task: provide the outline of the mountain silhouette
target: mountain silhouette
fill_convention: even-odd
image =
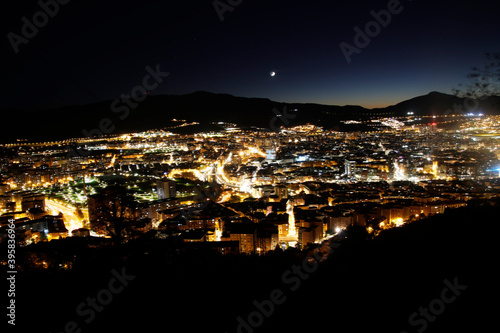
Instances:
[[[313,124],[329,129],[342,130],[341,120],[354,119],[363,119],[376,115],[389,117],[406,115],[410,110],[417,115],[441,115],[463,107],[467,103],[464,99],[451,95],[435,92],[413,98],[385,108],[368,109],[360,106],[352,105],[340,106],[309,103],[283,103],[264,98],[250,98],[200,91],[184,95],[165,95],[149,96],[143,101],[136,103],[135,107],[126,107],[124,102],[116,104],[113,112],[112,101],[105,101],[88,105],[72,106],[28,112],[23,110],[7,109],[2,110],[3,117],[12,117],[9,121],[12,126],[3,126],[0,136],[0,141],[6,143],[14,142],[18,139],[26,139],[32,142],[86,137],[98,132],[93,130],[102,128],[109,129],[108,134],[119,134],[165,128],[172,131],[182,133],[220,129],[217,123],[222,122],[234,123],[241,127],[254,127],[265,128],[306,124]],[[494,96],[481,101],[477,109],[486,114],[500,114],[500,97]],[[180,122],[173,122],[174,119],[200,123],[199,125],[174,129]],[[128,108],[128,112],[120,111],[119,107]]]

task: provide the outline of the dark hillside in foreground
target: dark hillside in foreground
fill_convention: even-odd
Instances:
[[[446,332],[485,331],[494,324],[495,306],[487,300],[496,292],[496,265],[498,250],[498,218],[499,208],[476,208],[459,209],[423,220],[401,228],[386,231],[373,241],[339,248],[339,259],[328,261],[327,265],[316,273],[298,294],[295,302],[283,308],[283,316],[274,318],[275,327],[300,331],[308,328],[312,330],[325,329],[341,332],[416,332],[424,326],[420,315],[413,318],[420,323],[411,325],[408,318],[422,307],[428,307],[431,302],[438,308],[442,290],[446,287],[444,280],[468,287],[453,302],[445,305],[443,313],[435,316],[434,321],[427,321],[426,332]],[[295,324],[286,321],[285,317],[305,319]],[[305,304],[318,304],[307,308]],[[310,321],[305,318],[317,318]]]
[[[365,240],[363,232],[353,229],[347,233],[341,244],[317,270],[300,279],[298,274],[290,274],[283,278],[283,274],[302,262],[304,254],[294,251],[279,252],[263,256],[222,256],[206,251],[189,251],[178,255],[174,245],[164,241],[141,240],[120,247],[86,248],[79,244],[57,246],[58,242],[43,244],[38,250],[85,257],[72,272],[50,271],[20,272],[18,276],[17,314],[18,326],[42,332],[61,332],[68,321],[76,321],[84,332],[130,332],[155,330],[197,332],[237,332],[238,316],[245,318],[255,310],[254,300],[261,302],[269,298],[272,290],[281,290],[285,299],[254,332],[315,332],[325,330],[339,332],[416,332],[420,325],[411,326],[408,320],[410,315],[440,297],[446,280],[468,286],[453,302],[445,305],[444,311],[430,322],[425,332],[455,332],[471,326],[478,332],[493,325],[496,282],[499,207],[480,206],[452,210],[403,227],[386,231],[374,240]],[[75,311],[78,305],[108,287],[113,268],[135,277],[88,325]]]

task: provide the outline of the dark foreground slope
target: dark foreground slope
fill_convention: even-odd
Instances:
[[[484,331],[495,326],[495,301],[490,301],[498,296],[496,265],[498,250],[498,209],[465,208],[449,212],[445,215],[434,216],[399,229],[389,230],[373,241],[339,248],[339,257],[333,258],[313,276],[294,301],[284,307],[282,316],[273,322],[275,328],[289,329],[298,331],[324,329],[341,332],[456,332],[473,331]],[[440,308],[443,290],[448,286],[445,279],[453,285],[467,286],[456,299]],[[432,306],[439,315],[430,314],[428,320],[420,311]],[[293,324],[285,320],[286,316],[302,319]],[[445,292],[445,298],[453,298],[453,293]]]
[[[426,321],[425,332],[455,332],[471,326],[477,333],[490,326],[495,327],[494,306],[497,293],[497,247],[499,207],[481,206],[455,210],[385,232],[373,240],[366,240],[363,232],[352,228],[337,248],[316,270],[308,266],[310,273],[294,270],[303,263],[304,253],[296,251],[275,252],[265,256],[222,256],[206,251],[186,251],[179,254],[175,246],[166,242],[139,241],[120,247],[88,248],[73,244],[62,247],[52,242],[36,250],[49,256],[75,255],[75,269],[69,273],[53,270],[19,272],[17,289],[17,329],[28,329],[39,332],[61,332],[73,320],[82,332],[134,332],[138,331],[191,332],[403,332],[423,332],[424,320],[412,326],[408,318],[421,307],[432,305],[439,314]],[[105,293],[113,276],[112,269],[134,277],[90,320],[90,312],[80,316],[76,311],[79,305],[97,296],[108,302]],[[446,286],[445,280],[466,287],[452,302],[441,309],[439,301]],[[239,326],[238,316],[248,321],[250,315],[256,327]],[[268,301],[272,292],[281,302],[271,310]],[[255,301],[262,305],[269,317],[257,315]],[[453,294],[448,292],[444,296],[451,299]]]

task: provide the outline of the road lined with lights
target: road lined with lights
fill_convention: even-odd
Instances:
[[[84,220],[88,220],[88,209],[82,209],[83,217],[79,217],[76,212],[76,209],[57,202],[49,199],[45,201],[46,208],[50,209],[53,213],[58,214],[59,212],[63,214],[63,219],[66,229],[68,229],[69,234],[71,234],[71,231],[84,227]]]

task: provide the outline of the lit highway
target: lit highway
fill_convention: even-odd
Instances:
[[[88,209],[82,209],[83,214],[83,218],[77,217],[75,208],[66,206],[67,205],[48,199],[46,199],[45,203],[47,210],[51,210],[53,214],[58,214],[60,211],[63,215],[63,222],[71,235],[71,231],[80,228],[84,227],[83,220],[88,220]]]

